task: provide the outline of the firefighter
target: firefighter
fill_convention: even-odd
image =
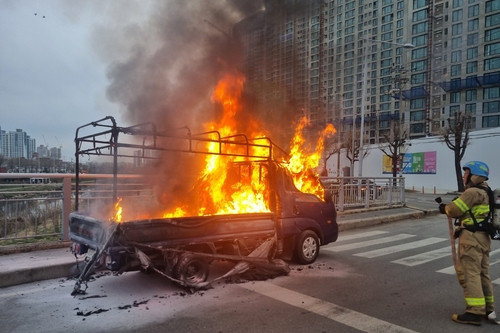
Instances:
[[[494,297],[492,284],[489,274],[489,258],[491,242],[489,234],[476,225],[487,217],[490,209],[488,195],[486,191],[489,169],[485,163],[480,161],[472,161],[466,163],[463,167],[464,172],[463,179],[466,190],[457,198],[447,205],[440,205],[440,211],[453,218],[458,218],[460,223],[456,228],[455,237],[459,237],[458,246],[458,251],[461,270],[456,272],[460,275],[458,279],[463,281],[463,287],[466,306],[466,312],[462,314],[452,314],[452,320],[459,323],[477,325],[481,325],[482,316],[496,323],[496,316],[494,308]]]

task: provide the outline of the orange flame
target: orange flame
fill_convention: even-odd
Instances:
[[[231,143],[241,143],[242,138],[233,136],[240,132],[237,128],[245,125],[248,136],[254,138],[263,138],[262,147],[249,146],[248,155],[268,156],[269,152],[266,147],[265,135],[258,130],[259,126],[255,121],[248,121],[244,124],[241,123],[242,106],[240,100],[245,80],[242,75],[227,75],[217,84],[211,100],[222,107],[222,116],[220,120],[204,124],[207,132],[216,131],[220,137],[214,133],[214,142],[207,143],[207,150],[216,154],[206,155],[204,168],[200,174],[198,180],[193,189],[196,200],[192,200],[161,214],[165,218],[173,217],[264,212],[270,212],[268,174],[267,170],[258,163],[249,163],[245,156],[247,145],[243,151],[241,145]],[[336,132],[335,128],[330,124],[321,132],[313,150],[308,144],[303,135],[304,128],[310,124],[305,117],[300,120],[291,143],[290,160],[283,165],[291,172],[296,188],[303,192],[312,193],[323,199],[324,191],[315,170],[319,165],[324,147],[324,139]],[[117,203],[115,215],[115,221],[122,221],[122,207]],[[219,137],[224,139],[223,148],[218,141]],[[222,147],[225,154],[220,154]],[[239,124],[237,118],[241,119]],[[262,142],[253,142],[259,144]]]
[[[324,190],[319,180],[319,176],[315,171],[318,167],[321,160],[324,149],[324,139],[336,133],[336,130],[332,124],[329,124],[323,129],[318,138],[314,149],[307,145],[307,142],[303,135],[304,128],[310,124],[306,117],[302,117],[297,127],[296,127],[294,136],[291,143],[290,159],[288,164],[286,165],[288,170],[292,173],[295,186],[302,192],[314,194],[323,199],[324,195]]]
[[[122,218],[123,208],[121,204],[122,200],[122,198],[118,198],[117,201],[114,206],[115,210],[114,215],[112,219],[113,220],[116,222],[122,222]]]
[[[200,215],[207,214],[224,214],[237,213],[268,212],[269,208],[265,199],[266,186],[261,180],[262,176],[258,168],[246,169],[244,174],[240,173],[240,177],[236,183],[226,177],[231,173],[232,162],[243,162],[245,158],[241,156],[227,157],[219,155],[207,155],[206,160],[206,165],[201,177],[208,195],[205,199],[214,208],[202,207],[198,213]],[[245,81],[243,75],[227,75],[218,84],[214,92],[213,101],[220,103],[223,109],[222,119],[217,123],[206,123],[207,130],[212,130],[216,128],[222,137],[228,137],[237,133],[237,123],[236,116],[242,110],[239,102]],[[242,153],[241,148],[227,144],[225,153],[233,154]],[[212,142],[208,148],[210,152],[216,153],[220,147]],[[253,137],[260,135],[257,133],[252,133]],[[258,153],[253,151],[249,153]]]

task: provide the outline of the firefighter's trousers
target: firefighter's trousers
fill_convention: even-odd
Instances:
[[[466,311],[474,314],[481,315],[494,311],[494,297],[492,283],[489,274],[489,258],[491,242],[490,236],[487,233],[478,231],[472,232],[464,229],[459,238],[459,257],[465,283],[464,290],[464,294],[466,305]]]

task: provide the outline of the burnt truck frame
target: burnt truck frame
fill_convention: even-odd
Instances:
[[[249,139],[243,135],[223,137],[216,131],[192,135],[188,128],[181,129],[182,135],[175,131],[158,132],[153,124],[141,124],[129,127],[119,127],[112,116],[78,127],[75,137],[76,152],[75,209],[69,216],[69,235],[72,242],[72,252],[76,255],[83,255],[90,249],[94,250],[77,280],[72,295],[82,293],[82,287],[96,268],[101,267],[116,272],[139,270],[153,270],[184,286],[195,288],[206,286],[209,273],[209,264],[215,260],[224,260],[236,263],[245,263],[246,267],[260,267],[269,272],[288,272],[282,260],[293,260],[300,264],[311,264],[317,259],[320,246],[336,241],[338,236],[335,205],[328,195],[325,202],[314,195],[301,192],[296,188],[290,174],[280,163],[287,154],[268,138]],[[256,167],[266,175],[270,190],[269,205],[271,212],[148,219],[119,222],[103,220],[92,216],[92,212],[79,211],[80,190],[80,157],[86,155],[107,156],[113,158],[112,202],[116,203],[118,199],[118,159],[123,157],[136,158],[153,158],[160,151],[173,151],[186,153],[227,155],[244,157],[244,161],[235,163],[234,169]],[[119,142],[120,135],[130,135],[143,141]],[[205,148],[207,143],[216,144],[218,148],[217,152],[210,152]],[[258,148],[264,153],[253,153],[251,148]],[[90,129],[97,129],[89,134],[80,134]]]

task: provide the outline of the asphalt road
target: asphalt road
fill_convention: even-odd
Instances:
[[[217,282],[211,289],[190,294],[161,277],[137,272],[114,276],[104,274],[89,283],[86,295],[70,296],[75,280],[55,279],[9,287],[0,289],[0,321],[3,332],[115,332],[384,332],[471,332],[475,327],[457,324],[450,319],[452,313],[464,311],[462,291],[453,272],[446,221],[441,215],[345,231],[336,243],[324,247],[316,263],[309,266],[293,266],[289,275],[270,280],[245,282],[225,281]],[[495,297],[500,300],[500,241],[493,244],[491,275],[495,282]],[[498,326],[484,322],[480,332],[498,332]],[[219,263],[214,268],[214,275],[229,268]]]

